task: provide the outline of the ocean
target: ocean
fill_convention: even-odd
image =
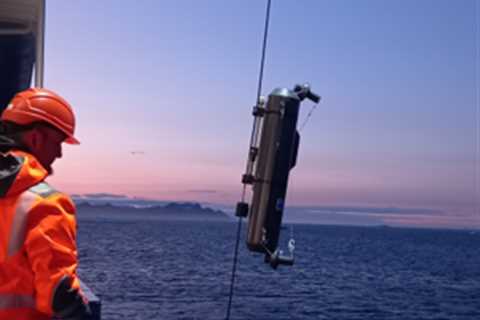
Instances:
[[[245,224],[242,231],[236,280],[230,319],[417,319],[480,319],[480,232],[442,230],[306,225],[291,225],[282,233],[281,245],[284,249],[292,233],[296,243],[295,255],[296,261],[292,267],[280,266],[276,271],[263,262],[263,257],[245,249]],[[227,306],[237,224],[232,222],[152,220],[134,220],[84,219],[80,217],[78,239],[80,261],[79,276],[102,300],[102,319],[225,319]]]

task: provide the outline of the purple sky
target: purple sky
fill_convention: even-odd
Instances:
[[[478,1],[301,1],[277,1],[273,0],[263,95],[277,87],[292,87],[295,83],[307,81],[324,98],[303,131],[297,168],[292,171],[287,204],[317,206],[328,205],[417,207],[441,210],[448,219],[433,216],[431,221],[415,220],[420,224],[450,224],[480,226],[479,197],[479,20],[480,13]],[[57,91],[71,101],[77,113],[80,147],[64,147],[64,158],[56,163],[56,174],[51,180],[60,188],[72,193],[106,192],[160,199],[205,201],[231,205],[238,200],[241,192],[240,177],[244,170],[252,119],[250,112],[255,98],[266,1],[87,1],[69,2],[53,0],[47,2],[46,71],[45,85]],[[302,123],[312,104],[305,102],[299,118]],[[407,224],[416,224],[409,216]]]

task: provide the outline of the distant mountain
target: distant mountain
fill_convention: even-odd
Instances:
[[[177,220],[209,220],[230,221],[231,219],[227,214],[220,210],[215,210],[210,208],[204,207],[197,203],[187,203],[171,202],[164,205],[158,205],[132,204],[124,203],[120,204],[104,203],[91,203],[87,201],[76,201],[77,213],[79,219],[122,219],[141,219],[156,220],[160,219]]]

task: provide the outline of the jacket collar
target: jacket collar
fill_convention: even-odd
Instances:
[[[18,194],[26,190],[44,180],[48,175],[47,171],[42,166],[32,155],[26,152],[17,150],[12,150],[5,153],[0,153],[0,197],[3,197]]]

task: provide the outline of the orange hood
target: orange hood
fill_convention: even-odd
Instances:
[[[5,153],[0,153],[0,198],[15,195],[21,193],[26,190],[44,180],[48,175],[47,171],[42,166],[31,154],[22,151],[15,150]]]

